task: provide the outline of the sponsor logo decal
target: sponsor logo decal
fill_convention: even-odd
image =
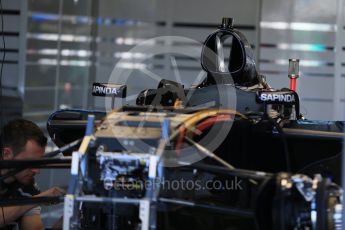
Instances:
[[[107,96],[118,97],[122,97],[122,98],[126,97],[126,85],[114,84],[95,83],[94,82],[92,89],[92,95],[95,96],[101,96],[105,97]]]
[[[268,102],[266,101],[273,102],[282,102],[291,103],[295,102],[295,96],[290,94],[282,94],[266,93],[262,93],[259,95],[259,99],[264,102]]]
[[[101,86],[93,86],[93,93],[96,94],[112,95],[116,95],[120,92],[119,91],[117,88],[113,88]]]

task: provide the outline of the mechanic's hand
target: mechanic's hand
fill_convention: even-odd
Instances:
[[[61,188],[57,187],[53,187],[35,196],[36,197],[47,197],[62,196],[66,194],[66,191]]]

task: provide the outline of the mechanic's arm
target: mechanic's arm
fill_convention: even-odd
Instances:
[[[21,230],[44,230],[44,226],[42,222],[41,217],[40,215],[31,215],[29,216],[23,216],[21,219]]]
[[[22,216],[28,211],[37,206],[38,205],[27,205],[23,206],[18,206],[6,207],[0,208],[0,213],[1,211],[0,218],[0,227],[2,227],[9,223],[10,223],[16,220]]]
[[[38,206],[36,205],[26,205],[24,206],[16,206],[6,207],[0,208],[0,213],[1,211],[0,218],[0,227],[2,227],[9,223],[10,223],[18,219],[24,215],[25,213],[34,208]],[[65,194],[65,191],[57,187],[54,187],[37,195],[36,195],[32,197],[56,196],[60,196]]]

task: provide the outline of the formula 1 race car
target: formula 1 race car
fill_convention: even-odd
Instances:
[[[339,186],[341,170],[341,156],[344,122],[338,121],[325,122],[308,120],[300,113],[300,101],[294,86],[298,71],[298,60],[290,60],[289,75],[291,79],[291,89],[272,89],[256,68],[252,48],[242,33],[234,28],[232,19],[224,18],[218,29],[207,38],[202,48],[201,67],[208,74],[201,83],[187,89],[179,82],[164,79],[160,81],[156,89],[146,89],[138,94],[134,105],[125,105],[112,111],[60,110],[51,115],[47,123],[47,129],[52,139],[65,155],[72,154],[71,176],[68,194],[65,199],[64,229],[258,229],[340,229],[342,215],[342,191]],[[94,96],[126,98],[127,85],[112,83],[94,83],[92,90]],[[225,57],[225,50],[229,50],[229,56]]]

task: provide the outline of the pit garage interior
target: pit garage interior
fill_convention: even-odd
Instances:
[[[197,90],[219,84],[206,80],[213,72],[201,65],[203,48],[212,34],[222,38],[215,42],[227,42],[221,37],[228,32],[235,40],[223,47],[225,56],[236,46],[237,38],[243,46],[242,35],[247,41],[246,56],[224,57],[225,63],[245,59],[249,63],[252,59],[258,74],[271,88],[257,88],[253,96],[244,95],[253,84],[248,86],[235,78],[230,81],[240,85],[231,95],[236,94],[237,99],[222,113],[211,111],[217,119],[237,119],[238,115],[226,110],[233,109],[245,116],[252,106],[273,121],[273,125],[260,125],[260,119],[254,121],[255,131],[247,124],[233,122],[226,140],[219,144],[215,151],[220,164],[212,162],[212,151],[197,144],[197,139],[190,140],[192,134],[184,134],[189,141],[176,140],[178,146],[185,143],[206,154],[202,164],[194,167],[192,172],[203,172],[208,165],[216,174],[239,169],[239,174],[247,177],[246,192],[221,196],[215,191],[207,201],[194,199],[191,191],[180,191],[159,198],[141,194],[139,198],[150,202],[148,207],[139,202],[139,212],[121,205],[123,200],[130,200],[138,191],[123,195],[103,191],[94,196],[115,200],[88,205],[74,200],[75,207],[84,205],[79,214],[71,216],[69,224],[62,223],[60,229],[307,229],[345,229],[342,224],[342,179],[342,160],[345,112],[345,0],[212,0],[48,0],[1,0],[1,22],[0,26],[1,127],[14,119],[22,118],[34,122],[48,138],[45,153],[57,151],[67,144],[66,140],[75,141],[74,130],[67,125],[83,124],[79,145],[84,142],[89,146],[83,155],[100,149],[102,134],[95,135],[97,126],[108,119],[117,119],[115,110],[125,118],[135,113],[147,122],[147,127],[157,128],[150,119],[162,116],[161,141],[180,127],[173,124],[184,118],[184,114],[194,114],[214,107],[202,101],[206,107],[187,107],[179,95],[196,86]],[[90,198],[97,183],[87,184],[86,180],[97,181],[93,173],[104,166],[87,165],[88,174],[82,175],[83,167],[74,175],[72,164],[83,164],[82,158],[71,152],[81,152],[81,147],[55,155],[53,159],[64,159],[61,167],[43,168],[34,178],[42,192],[56,186],[68,191],[55,205],[41,205],[41,219],[45,228],[50,229],[62,217],[67,222],[66,202],[73,186],[73,177],[80,177],[77,183],[86,183],[87,190],[80,193]],[[276,189],[283,192],[283,183],[291,182],[294,190],[276,197],[271,201],[267,196],[255,193],[250,184],[277,181],[281,182]],[[144,90],[156,88],[180,89],[173,97],[174,101],[166,112],[164,105],[151,109],[146,94],[154,92],[160,104],[168,94]],[[276,90],[285,96],[298,96],[298,112],[293,112],[297,104],[280,105],[258,102],[265,92],[274,99]],[[107,94],[106,87],[122,93],[122,98],[95,96],[95,83],[105,83],[103,94]],[[163,167],[168,179],[174,176],[188,180],[189,176]],[[333,199],[320,209],[318,195],[323,192]],[[307,133],[305,139],[288,136],[301,126]],[[232,195],[245,203],[255,199],[254,205],[243,208],[240,204],[233,205]],[[285,117],[275,118],[268,111],[278,105]],[[123,135],[128,146],[136,146],[137,142],[131,142],[131,134],[124,129]],[[298,75],[295,89],[291,89],[292,75],[294,64]],[[181,202],[189,208],[181,208],[178,203],[162,208],[155,203]],[[194,98],[201,101],[213,94],[206,91]],[[150,176],[152,159],[148,156],[146,173]],[[313,163],[320,164],[306,172],[301,170]],[[151,148],[144,153],[155,155],[158,148]],[[286,154],[290,154],[291,165],[285,166]],[[311,189],[318,179],[323,188]],[[129,124],[120,127],[137,127],[136,120]],[[7,207],[8,198],[2,198],[2,206]],[[58,115],[56,111],[79,111]],[[227,74],[236,76],[229,66]],[[215,91],[227,91],[227,88],[218,87]],[[308,188],[315,197],[308,198]],[[1,170],[12,167],[0,164]],[[306,173],[309,180],[297,175]],[[221,92],[219,100],[229,94]],[[88,135],[96,139],[85,142]],[[327,188],[325,179],[333,182]],[[260,213],[269,213],[270,218],[264,217]],[[283,215],[291,215],[290,220],[284,219]],[[83,131],[92,126],[90,134]],[[285,127],[292,128],[282,135]],[[131,150],[120,156],[124,159]],[[243,70],[243,78],[250,74]],[[202,211],[195,211],[192,207],[199,207]],[[270,174],[261,176],[261,170]],[[249,216],[254,218],[247,226]],[[107,212],[102,209],[102,205],[108,207]],[[270,195],[273,190],[264,188]],[[284,128],[280,120],[286,120]],[[131,167],[125,163],[120,167]],[[321,174],[322,179],[313,176]],[[124,217],[116,213],[126,213]]]

